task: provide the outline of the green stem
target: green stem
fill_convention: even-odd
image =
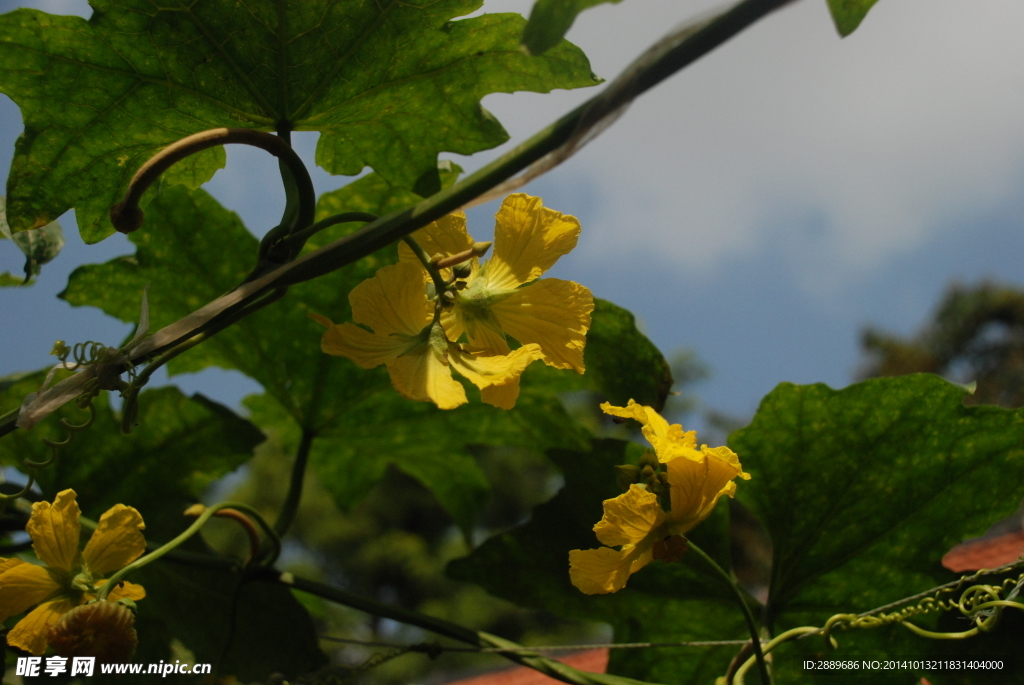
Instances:
[[[808,626],[794,628],[775,637],[763,647],[763,652],[766,654],[771,652],[774,648],[783,643],[807,634],[820,633],[822,629],[818,627]],[[734,683],[743,685],[745,676],[747,672],[756,662],[756,658],[752,655],[736,672],[729,684]]]
[[[979,629],[975,627],[967,631],[954,633],[938,632],[930,631],[919,627],[909,622],[901,622],[901,625],[920,636],[932,639],[945,640],[953,640],[971,638],[979,633]]]
[[[275,561],[280,551],[280,542],[273,530],[266,524],[261,515],[248,505],[243,503],[222,502],[207,508],[200,515],[188,528],[172,540],[146,555],[125,566],[113,574],[100,589],[97,594],[97,600],[104,600],[117,584],[129,574],[159,559],[172,552],[198,532],[219,510],[230,508],[246,512],[258,521],[274,545],[275,551],[265,563],[271,564]]]
[[[204,150],[226,144],[246,144],[260,148],[279,158],[296,183],[294,191],[298,207],[286,207],[283,223],[294,211],[295,225],[300,228],[312,223],[316,199],[311,179],[305,165],[284,138],[253,129],[227,128],[218,128],[197,133],[182,139],[166,147],[145,163],[132,178],[124,199],[113,207],[110,212],[111,220],[117,230],[126,233],[135,231],[142,225],[143,213],[138,204],[146,190],[169,168],[175,163]]]
[[[531,652],[517,644],[487,633],[473,630],[451,622],[399,607],[378,602],[367,597],[268,568],[259,579],[278,581],[288,586],[349,607],[418,627],[478,647],[496,647],[510,650],[500,654],[511,660],[539,671],[560,681],[580,685],[644,685],[640,681],[613,675],[583,672],[558,661]]]
[[[283,537],[287,532],[293,522],[299,506],[303,489],[304,477],[313,439],[315,438],[315,433],[307,429],[303,429],[291,475],[288,493],[274,525],[274,529],[278,535]]]
[[[290,245],[302,245],[311,237],[322,230],[341,223],[358,222],[368,223],[378,220],[379,216],[365,212],[347,212],[331,216],[315,223],[300,231],[296,232],[284,239],[284,242]]]
[[[431,258],[420,245],[411,235],[406,235],[402,239],[410,248],[432,278],[438,300],[440,302],[447,288],[447,285],[442,277],[438,268],[432,263]]]
[[[757,662],[762,685],[771,685],[771,682],[761,645],[761,639],[754,617],[736,580],[695,544],[688,540],[687,549],[695,553],[723,579],[732,591],[745,617],[748,629],[751,635],[752,645]]]

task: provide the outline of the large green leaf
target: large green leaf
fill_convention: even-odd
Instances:
[[[492,14],[451,22],[479,8],[479,0],[416,2],[356,0],[256,0],[244,3],[216,0],[153,2],[149,0],[94,0],[91,20],[20,9],[0,17],[0,89],[20,106],[26,130],[18,141],[8,185],[14,231],[38,227],[74,207],[83,238],[92,243],[113,232],[106,213],[120,198],[134,171],[152,154],[172,142],[197,131],[222,126],[274,130],[321,130],[316,162],[335,174],[354,174],[369,165],[393,184],[428,194],[439,189],[435,158],[442,149],[465,155],[503,143],[508,134],[478,103],[486,93],[583,87],[597,83],[581,50],[563,42],[543,57],[530,57],[517,49],[524,21],[516,14]],[[224,164],[224,150],[217,148],[192,159],[170,179],[196,187]]]
[[[841,36],[845,37],[856,30],[870,9],[879,0],[827,0],[829,9],[837,29]]]
[[[614,484],[614,465],[636,461],[640,450],[620,440],[595,440],[588,451],[550,450],[548,455],[563,471],[566,485],[552,500],[535,508],[531,521],[509,532],[493,537],[467,557],[451,562],[447,571],[452,578],[478,583],[491,593],[519,604],[573,618],[611,623],[616,642],[645,642],[736,639],[748,638],[742,616],[724,585],[691,554],[680,565],[655,562],[630,578],[626,589],[611,595],[586,596],[569,584],[568,555],[570,550],[600,547],[592,528],[602,517],[602,500],[621,494]],[[702,647],[649,650],[613,650],[609,672],[653,682],[676,683],[706,683],[723,674],[736,647]],[[692,539],[728,569],[727,507],[722,506],[692,533]]]
[[[964,389],[933,375],[920,375],[869,380],[836,392],[823,385],[799,386],[784,383],[766,397],[751,425],[731,435],[730,443],[753,478],[737,495],[765,524],[773,541],[774,559],[767,618],[779,630],[797,625],[821,625],[834,613],[860,613],[952,580],[954,576],[939,565],[942,554],[965,538],[981,535],[991,523],[1015,510],[1024,490],[1018,475],[1024,465],[1024,413],[989,406],[964,407]],[[922,654],[938,648],[898,627],[878,631],[853,633],[839,638],[853,654]],[[796,654],[825,649],[820,639],[803,641],[780,652],[781,662],[796,664]],[[807,682],[812,677],[795,667],[788,682]]]
[[[137,580],[147,588],[147,597],[138,603],[140,620],[163,624],[165,631],[179,640],[193,653],[197,662],[217,664],[219,676],[235,675],[241,682],[266,682],[271,674],[280,673],[291,679],[322,666],[328,659],[319,649],[315,627],[307,611],[285,586],[275,583],[247,580],[237,570],[194,567],[169,560],[150,565],[137,573]]]
[[[522,33],[522,44],[532,55],[540,55],[558,44],[572,25],[577,15],[585,9],[608,2],[618,3],[622,0],[537,0],[532,8],[529,20]]]

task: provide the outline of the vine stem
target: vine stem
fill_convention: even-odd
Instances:
[[[431,258],[417,241],[410,235],[406,235],[402,239],[411,250],[431,277],[435,290],[436,296],[439,302],[443,301],[444,294],[448,286],[436,265],[432,262]]]
[[[271,527],[267,525],[261,515],[253,508],[247,504],[234,502],[222,502],[205,509],[187,529],[170,541],[148,554],[137,559],[114,573],[99,590],[97,594],[97,601],[103,601],[117,584],[129,574],[155,561],[172,552],[198,532],[211,518],[223,509],[231,509],[243,512],[256,519],[270,539],[274,547],[274,551],[261,563],[273,564],[280,551],[280,541]]]
[[[321,583],[271,569],[265,569],[255,578],[280,582],[288,586],[346,606],[428,630],[436,634],[451,638],[478,647],[502,648],[510,651],[498,653],[507,658],[558,680],[576,685],[649,685],[640,681],[615,675],[584,672],[560,662],[529,651],[518,644],[484,632],[475,630],[444,620],[392,605],[384,604],[369,598]]]
[[[374,214],[355,211],[357,212],[347,212],[327,217],[315,223],[284,238],[284,242],[289,245],[302,245],[311,237],[322,230],[341,223],[358,222],[369,223],[378,220],[380,217]]]
[[[315,205],[315,192],[307,169],[299,157],[284,138],[253,129],[231,128],[217,128],[190,135],[166,147],[147,161],[131,179],[125,198],[110,210],[111,221],[116,229],[123,233],[133,232],[142,225],[144,212],[137,206],[145,191],[168,169],[177,162],[206,149],[226,144],[246,144],[260,148],[279,158],[287,167],[295,181],[299,197],[298,226],[303,228],[312,222],[312,215]]]
[[[772,685],[761,644],[761,640],[755,620],[751,611],[736,580],[699,547],[691,541],[688,540],[687,548],[695,553],[723,579],[732,591],[744,615],[751,637],[752,645],[757,664],[762,685]]]
[[[791,629],[777,636],[763,646],[763,652],[766,654],[782,643],[811,634],[821,633],[822,629],[818,627],[808,626],[804,626]],[[736,672],[729,684],[736,683],[743,685],[745,676],[747,672],[756,661],[755,657],[751,655]]]

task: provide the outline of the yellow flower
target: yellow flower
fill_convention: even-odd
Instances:
[[[351,323],[335,324],[324,316],[312,315],[317,321],[328,327],[321,341],[322,350],[328,354],[347,357],[365,369],[386,364],[393,385],[398,392],[411,400],[435,402],[440,409],[452,409],[467,402],[464,387],[452,377],[452,369],[481,389],[481,397],[484,402],[506,409],[513,408],[519,392],[518,380],[525,368],[541,355],[538,345],[525,345],[509,354],[498,356],[484,356],[470,352],[449,341],[441,325],[432,323],[423,277],[418,266],[408,262],[382,267],[374,277],[359,284],[349,295],[353,321],[374,329],[371,333]]]
[[[592,294],[587,288],[574,282],[550,278],[536,280],[560,258],[576,246],[581,227],[577,219],[543,207],[541,198],[516,193],[506,198],[497,214],[492,257],[481,266],[475,258],[470,262],[471,272],[463,281],[462,289],[456,291],[454,306],[446,310],[442,322],[449,336],[457,341],[464,331],[471,347],[493,355],[503,355],[509,352],[506,334],[524,344],[539,344],[546,365],[584,373],[583,353],[594,307]],[[453,255],[471,248],[474,242],[467,232],[465,215],[460,212],[446,216],[412,234],[429,255]],[[401,243],[399,251],[401,261],[412,263],[417,259],[408,247]]]
[[[654,448],[659,461],[665,465],[671,510],[665,513],[654,493],[637,484],[631,485],[628,492],[603,502],[604,515],[594,529],[599,541],[606,546],[598,549],[569,551],[571,583],[587,595],[616,592],[624,587],[630,575],[647,565],[654,557],[655,544],[675,535],[683,535],[709,516],[722,495],[734,496],[736,488],[735,477],[750,478],[742,469],[737,455],[727,447],[708,448],[705,444],[697,449],[695,431],[684,432],[678,424],[671,425],[653,409],[630,401],[627,407],[614,407],[607,403],[600,406],[608,414],[640,421],[645,435]]]
[[[136,509],[119,503],[104,513],[84,550],[79,550],[80,514],[74,490],[67,489],[57,494],[52,505],[47,502],[35,502],[26,529],[32,539],[36,555],[46,566],[35,565],[13,558],[0,560],[0,622],[35,605],[39,605],[17,623],[7,636],[8,644],[38,656],[46,650],[48,628],[69,611],[95,598],[96,592],[104,583],[103,576],[120,569],[140,556],[145,550],[145,540],[141,532],[145,527],[141,516]],[[126,598],[139,600],[145,597],[145,589],[140,585],[124,582],[107,595],[110,601]]]

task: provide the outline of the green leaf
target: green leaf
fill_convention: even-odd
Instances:
[[[870,9],[879,0],[827,0],[829,9],[839,34],[844,38],[856,30]]]
[[[469,154],[504,143],[508,134],[478,102],[488,93],[590,86],[597,83],[581,50],[563,42],[542,57],[530,57],[517,48],[525,20],[515,14],[493,14],[452,21],[479,8],[480,0],[439,0],[435,2],[387,2],[312,0],[154,4],[147,0],[94,0],[91,20],[20,9],[0,17],[0,89],[20,106],[26,130],[18,140],[8,185],[14,231],[43,226],[73,206],[83,238],[92,243],[113,232],[106,212],[119,200],[136,169],[159,149],[191,133],[217,127],[320,131],[316,162],[333,174],[356,174],[369,165],[394,185],[428,194],[440,188],[435,161],[440,150]],[[219,147],[194,158],[168,180],[198,185],[224,165],[224,151]]]
[[[678,564],[654,562],[630,578],[627,587],[617,594],[586,596],[571,585],[568,573],[568,552],[573,549],[588,549],[600,546],[592,529],[602,516],[602,501],[620,494],[614,483],[614,465],[637,461],[641,449],[620,440],[594,440],[588,451],[550,450],[547,455],[563,470],[566,485],[553,499],[537,507],[528,523],[488,540],[470,555],[449,563],[448,575],[456,579],[475,582],[495,595],[518,604],[577,619],[606,622],[614,626],[614,642],[631,642],[742,639],[748,636],[742,616],[727,588],[691,555]],[[709,647],[654,650],[612,650],[609,672],[652,682],[675,683],[708,683],[724,673],[735,647]],[[692,539],[728,569],[727,507],[722,507],[692,532]]]
[[[7,221],[6,198],[0,194],[0,238],[11,239],[23,253],[26,259],[23,278],[17,278],[7,272],[0,274],[0,287],[26,285],[35,277],[39,275],[42,265],[52,261],[60,252],[65,242],[61,225],[55,221],[38,228],[28,230],[13,234]]]
[[[280,673],[291,679],[322,666],[328,659],[319,649],[315,627],[307,611],[294,597],[287,587],[276,583],[244,579],[237,570],[202,568],[162,560],[144,568],[133,577],[147,589],[147,597],[139,603],[139,619],[162,623],[166,633],[174,636],[193,652],[198,663],[216,663],[219,677],[233,675],[242,682],[266,682],[273,673]]]
[[[106,393],[94,400],[96,419],[88,429],[75,433],[69,445],[61,449],[54,464],[37,471],[37,481],[46,500],[65,488],[74,488],[85,516],[96,517],[118,502],[136,507],[143,515],[149,536],[167,541],[180,529],[182,511],[199,497],[212,482],[237,468],[250,457],[255,446],[264,439],[261,431],[226,408],[199,395],[188,398],[172,387],[142,392],[139,399],[139,426],[128,436],[120,434],[120,418],[111,410]],[[85,422],[89,413],[69,404],[31,431],[17,431],[0,440],[0,464],[23,469],[23,460],[44,461],[52,454],[42,439],[63,440],[69,432],[60,427],[58,417],[77,425]],[[0,385],[0,409],[5,411],[19,406],[24,395],[39,390],[45,371],[6,378]]]
[[[561,41],[579,13],[588,8],[607,2],[618,3],[622,0],[537,0],[532,8],[530,16],[521,38],[522,45],[533,55],[539,55],[554,47]]]
[[[1012,475],[1024,467],[1024,413],[988,406],[964,407],[964,389],[933,375],[873,379],[836,392],[824,385],[781,385],[764,399],[751,425],[731,435],[730,444],[753,479],[739,488],[738,496],[766,525],[775,549],[767,618],[782,629],[796,625],[821,625],[834,613],[860,613],[955,579],[939,562],[945,551],[966,538],[981,535],[992,522],[1013,512],[1024,493],[1024,485]],[[853,653],[918,654],[930,649],[927,640],[915,638],[899,626],[880,631],[854,631],[839,638]],[[806,640],[788,650],[825,648],[820,640]]]

